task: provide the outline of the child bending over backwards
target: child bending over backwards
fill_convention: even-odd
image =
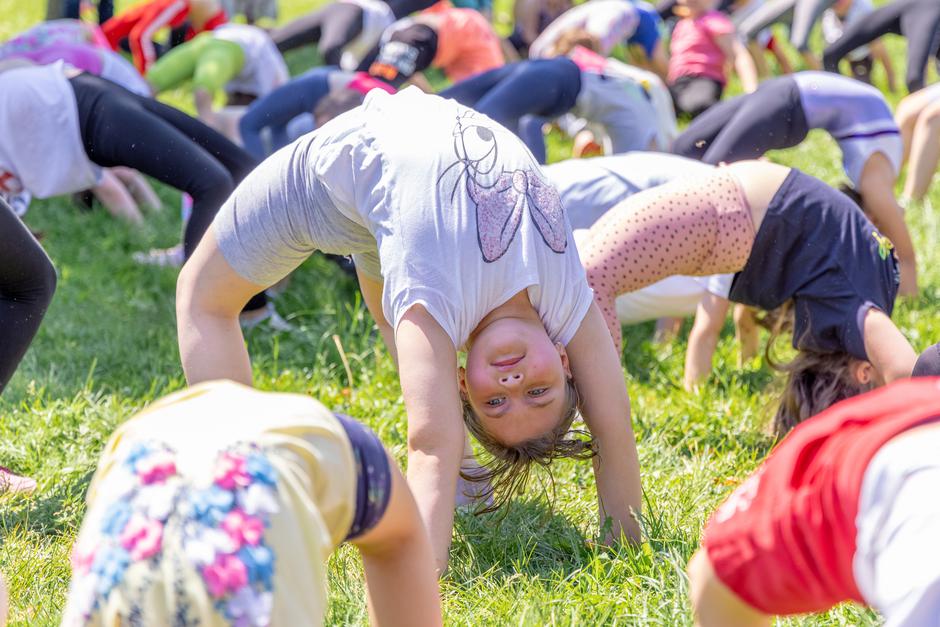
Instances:
[[[375,625],[441,625],[439,595],[430,544],[407,485],[375,434],[351,418],[333,413],[313,399],[301,395],[263,392],[219,380],[166,396],[121,426],[105,447],[87,495],[87,512],[72,553],[72,579],[62,625],[173,624],[198,625],[321,625],[327,608],[326,559],[342,542],[352,542],[362,554],[370,612]]]
[[[780,434],[837,401],[883,383],[910,376],[916,357],[912,347],[890,319],[898,286],[898,266],[890,244],[847,196],[797,170],[765,162],[745,161],[722,167],[706,178],[671,183],[634,195],[603,216],[591,229],[587,246],[581,249],[588,278],[618,349],[622,335],[615,313],[615,297],[669,276],[736,272],[728,298],[732,301],[770,311],[792,299],[794,308],[793,345],[800,353],[788,367],[787,390],[774,421]]]
[[[937,624],[940,616],[940,565],[934,557],[940,553],[940,507],[935,496],[940,474],[940,377],[897,382],[887,387],[840,403],[798,427],[776,447],[767,460],[719,507],[703,531],[702,547],[689,563],[690,589],[696,626],[771,626],[773,616],[823,611],[848,600],[869,605],[881,611],[889,626],[918,627]]]
[[[241,24],[228,24],[202,34],[170,51],[152,66],[145,76],[156,95],[173,88],[188,80],[192,79],[194,101],[200,120],[231,137],[233,132],[226,132],[227,119],[213,109],[213,100],[217,93],[224,90],[229,105],[245,105],[268,94],[289,80],[289,73],[285,62],[267,32],[259,27]]]
[[[901,167],[902,155],[901,135],[883,95],[875,88],[850,78],[826,72],[808,71],[764,81],[754,94],[746,94],[720,103],[698,118],[676,139],[672,152],[713,164],[758,158],[769,150],[788,148],[801,144],[811,129],[824,129],[838,143],[842,152],[843,168],[850,181],[848,192],[859,197],[859,202],[874,222],[895,245],[900,262],[902,295],[915,295],[917,291],[916,255],[901,209],[895,198],[893,188]]]
[[[700,162],[664,153],[633,152],[590,159],[571,159],[547,166],[543,170],[558,191],[574,229],[574,236],[581,250],[590,235],[589,228],[620,202],[635,194],[675,180],[706,176],[714,172],[714,168]],[[616,300],[616,312],[620,324],[633,324],[657,318],[657,339],[661,340],[677,333],[684,317],[694,316],[695,320],[689,336],[686,354],[684,382],[687,389],[691,389],[708,378],[712,368],[712,359],[731,304],[728,298],[733,274],[718,274],[707,276],[672,276],[632,292],[619,295]],[[740,364],[757,354],[758,335],[756,325],[735,325],[741,347]],[[736,308],[735,323],[743,319]]]
[[[559,56],[517,62],[476,75],[441,92],[442,97],[451,98],[492,118],[518,134],[541,164],[547,160],[543,128],[546,122],[569,113],[585,120],[598,133],[592,137],[605,137],[612,152],[619,153],[633,150],[666,149],[675,137],[675,117],[670,105],[658,110],[652,94],[657,92],[654,83],[645,82],[624,64],[596,53],[597,39],[584,31],[568,31],[553,50]]]
[[[409,88],[395,95],[372,89],[362,106],[341,115],[268,158],[236,189],[181,274],[176,295],[181,358],[189,382],[225,377],[249,384],[253,372],[236,318],[249,296],[283,278],[315,251],[354,255],[364,298],[398,366],[408,421],[409,481],[431,538],[438,567],[445,568],[452,530],[457,480],[464,449],[464,423],[495,458],[479,479],[492,479],[498,504],[524,483],[531,462],[545,464],[562,456],[594,457],[602,522],[610,515],[614,537],[639,533],[631,512],[640,508],[639,468],[622,370],[592,297],[559,198],[521,142],[510,132],[488,118],[453,102]],[[569,436],[569,428],[579,408],[594,438],[594,445]],[[457,351],[467,349],[466,368],[458,368]]]

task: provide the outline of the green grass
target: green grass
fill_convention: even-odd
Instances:
[[[770,449],[764,427],[774,395],[774,377],[760,359],[739,369],[729,323],[719,346],[713,382],[697,395],[682,391],[681,381],[684,339],[664,348],[650,344],[651,324],[626,330],[625,370],[633,404],[645,489],[644,532],[647,541],[637,548],[597,549],[588,542],[596,533],[594,484],[587,463],[556,463],[554,495],[537,488],[510,506],[506,518],[458,516],[449,574],[442,583],[446,621],[461,625],[589,625],[610,624],[689,625],[684,566],[696,546],[706,516]],[[138,231],[108,218],[103,212],[81,213],[63,199],[36,202],[28,215],[29,225],[45,234],[44,244],[60,273],[59,288],[40,333],[0,403],[0,462],[38,479],[40,487],[32,497],[0,499],[0,569],[10,582],[13,625],[44,625],[57,623],[68,583],[68,551],[82,517],[84,495],[99,452],[114,427],[159,396],[184,386],[175,341],[172,270],[133,265],[130,252],[173,243],[179,238],[178,193],[160,189],[168,208]],[[276,305],[298,329],[288,336],[256,331],[249,336],[256,384],[262,388],[308,393],[369,423],[404,463],[405,420],[396,373],[350,280],[316,257],[305,264]],[[940,216],[921,207],[909,210],[910,225],[921,256],[923,296],[916,304],[900,302],[894,318],[918,349],[940,338],[940,251]],[[354,551],[344,547],[331,559],[329,624],[365,623],[361,567]],[[842,177],[838,151],[829,139],[815,132],[801,147],[772,156],[836,184]],[[0,37],[7,37],[41,18],[42,1],[0,0]],[[874,614],[846,605],[823,616],[780,621],[788,625],[874,624]],[[338,336],[352,367],[349,381],[332,336]],[[285,19],[301,12],[305,2],[283,1]],[[550,154],[563,157],[566,144],[553,137]],[[900,43],[890,42],[899,69],[904,68]],[[294,71],[303,66],[303,54],[290,58]],[[929,199],[940,208],[940,186]]]

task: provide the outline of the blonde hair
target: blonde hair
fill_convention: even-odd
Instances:
[[[564,31],[549,49],[549,56],[554,57],[563,56],[569,54],[575,47],[580,46],[599,54],[601,47],[600,39],[596,36],[581,28],[576,28]]]
[[[494,503],[476,511],[480,514],[496,511],[515,494],[523,490],[528,483],[533,463],[547,469],[554,460],[564,458],[589,459],[597,455],[594,441],[586,431],[570,429],[579,412],[579,396],[573,380],[567,379],[566,409],[555,428],[547,433],[512,446],[506,446],[487,433],[467,398],[463,398],[463,417],[467,429],[480,443],[491,457],[482,465],[483,471],[470,474],[461,472],[461,476],[468,481],[485,484],[482,500],[492,497]]]

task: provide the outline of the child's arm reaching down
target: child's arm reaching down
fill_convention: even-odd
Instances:
[[[579,395],[582,415],[596,442],[598,455],[594,458],[594,469],[599,501],[600,527],[603,534],[607,517],[611,517],[612,525],[607,536],[600,538],[605,542],[619,539],[623,535],[629,540],[640,540],[640,529],[636,517],[641,507],[641,488],[638,455],[630,417],[630,405],[620,361],[610,338],[610,333],[598,306],[593,303],[574,337],[567,347],[567,353]]]
[[[452,533],[457,481],[464,448],[464,428],[461,416],[461,403],[458,391],[456,350],[450,337],[422,306],[416,305],[409,309],[398,324],[396,338],[401,387],[408,419],[408,482],[429,535],[436,566],[440,575],[446,570]]]

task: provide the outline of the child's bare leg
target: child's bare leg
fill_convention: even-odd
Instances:
[[[92,188],[92,192],[110,214],[136,225],[142,225],[143,217],[133,197],[114,173],[109,169],[104,169],[101,181]]]
[[[764,46],[760,45],[756,40],[748,41],[747,48],[753,59],[759,78],[763,79],[769,76],[770,74],[769,68],[764,53]]]
[[[904,147],[903,161],[906,163],[909,159],[912,145],[915,128],[919,117],[921,113],[927,106],[931,104],[932,98],[925,94],[925,90],[921,90],[906,97],[899,103],[895,113],[895,120],[900,129]]]
[[[940,103],[932,103],[923,110],[917,119],[912,138],[909,168],[904,190],[904,196],[909,199],[920,200],[926,195],[940,160]]]
[[[111,169],[118,179],[122,182],[138,204],[149,209],[157,211],[162,210],[162,202],[145,177],[134,169],[122,166],[111,168]]]
[[[656,321],[656,325],[653,342],[659,344],[664,344],[673,340],[680,332],[684,319],[675,317],[660,318]]]
[[[791,62],[785,51],[780,46],[775,44],[770,49],[771,52],[780,68],[781,74],[792,74],[794,70]]]
[[[810,50],[806,50],[801,53],[802,56],[807,69],[810,70],[815,70],[817,71],[822,69],[821,63],[818,57]]]
[[[700,549],[691,559],[688,566],[689,588],[696,627],[724,627],[732,625],[736,627],[762,627],[771,625],[771,618],[748,605],[727,588],[716,575],[705,551]]]
[[[733,316],[735,327],[735,334],[739,347],[739,353],[738,364],[740,368],[746,363],[753,359],[758,354],[759,340],[759,328],[756,319],[754,309],[740,304],[736,304],[733,312]]]

